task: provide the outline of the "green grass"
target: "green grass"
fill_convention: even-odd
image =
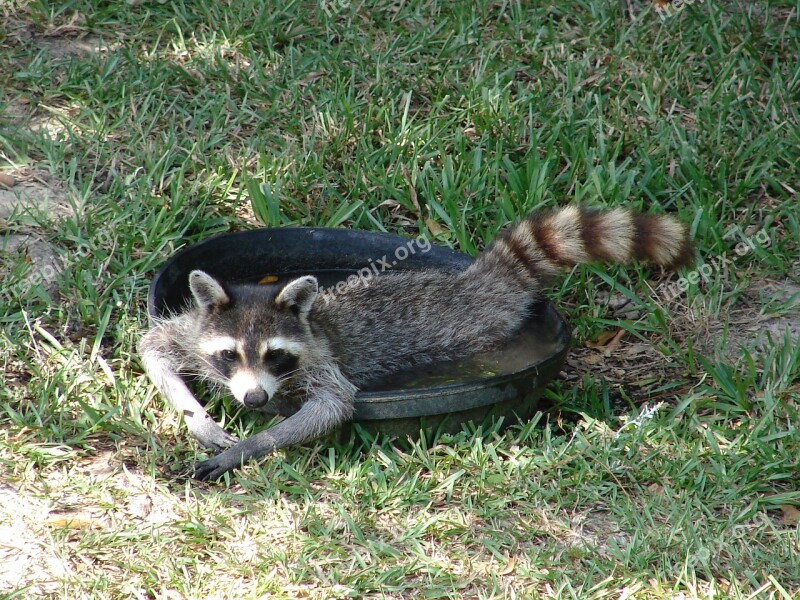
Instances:
[[[35,569],[0,595],[75,598],[184,597],[559,598],[794,597],[800,593],[800,527],[791,508],[800,507],[799,352],[796,338],[774,336],[766,345],[737,353],[723,350],[759,317],[796,319],[797,302],[757,299],[766,281],[797,281],[800,171],[800,31],[797,2],[697,2],[664,21],[646,6],[629,22],[612,0],[517,3],[402,2],[342,3],[15,1],[0,6],[0,172],[62,185],[77,214],[53,226],[35,214],[17,214],[0,223],[5,233],[38,231],[58,250],[66,267],[58,279],[59,301],[50,301],[41,286],[24,283],[30,262],[5,253],[0,340],[0,478],[24,508],[16,524]],[[145,298],[150,276],[175,250],[213,234],[267,224],[335,226],[427,236],[474,255],[506,225],[533,208],[579,202],[672,211],[690,225],[703,258],[728,258],[730,265],[668,302],[654,291],[661,275],[638,267],[577,269],[552,293],[575,327],[578,374],[550,386],[548,409],[533,422],[501,430],[489,423],[466,426],[462,433],[409,444],[360,434],[280,452],[214,486],[183,481],[172,474],[203,454],[144,378],[134,347],[146,325]],[[619,328],[650,351],[643,359],[587,361],[584,343]],[[222,401],[214,412],[243,434],[263,426]],[[737,256],[733,225],[751,237],[763,230],[771,242]],[[638,315],[625,319],[597,298],[610,291],[629,298]],[[3,545],[2,561],[22,552]]]

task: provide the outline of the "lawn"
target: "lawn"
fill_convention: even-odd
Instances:
[[[698,0],[676,4],[631,2],[629,15],[616,0],[557,0],[553,3],[421,0],[358,2],[4,0],[0,5],[0,272],[0,364],[0,598],[788,598],[800,596],[800,209],[800,2]],[[671,212],[690,225],[700,258],[699,269],[675,275],[646,267],[580,267],[549,292],[572,325],[574,349],[534,420],[501,428],[494,422],[466,424],[461,433],[406,441],[354,432],[274,454],[216,484],[197,483],[175,474],[205,455],[145,378],[134,347],[147,325],[145,302],[149,279],[174,251],[214,234],[269,225],[314,225],[393,232],[476,254],[504,227],[533,209],[573,202]],[[240,436],[266,423],[215,397],[211,413]]]

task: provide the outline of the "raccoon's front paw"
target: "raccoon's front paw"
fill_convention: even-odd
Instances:
[[[228,433],[217,424],[208,414],[191,418],[186,418],[186,423],[190,432],[198,441],[203,446],[214,451],[219,452],[237,443],[238,438]]]
[[[242,466],[242,456],[229,451],[217,455],[207,460],[195,464],[193,477],[198,480],[205,481],[210,481],[219,479],[227,472]]]

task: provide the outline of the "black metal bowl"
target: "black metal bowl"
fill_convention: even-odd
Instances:
[[[465,359],[400,373],[372,388],[360,390],[356,398],[355,420],[368,430],[398,435],[417,435],[421,428],[457,432],[465,421],[482,421],[488,417],[504,417],[506,424],[515,418],[528,419],[535,413],[543,388],[560,371],[571,339],[566,323],[549,301],[541,301],[520,331],[501,348]],[[268,275],[276,276],[278,282],[306,274],[314,274],[326,288],[345,279],[371,263],[386,258],[390,264],[398,248],[409,248],[409,239],[389,234],[326,228],[264,228],[213,237],[183,250],[170,259],[153,278],[148,295],[148,311],[151,318],[184,309],[189,301],[188,276],[193,269],[201,269],[226,281],[258,282]],[[433,245],[429,251],[409,253],[392,268],[405,270],[424,269],[464,270],[472,261],[471,256]]]

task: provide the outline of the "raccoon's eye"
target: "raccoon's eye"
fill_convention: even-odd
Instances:
[[[280,376],[288,375],[297,369],[299,362],[298,356],[287,350],[280,348],[273,348],[267,350],[264,354],[263,359],[266,367],[274,374]]]
[[[283,349],[277,348],[266,351],[264,357],[265,361],[272,362],[279,361],[285,358],[289,355],[287,351]]]
[[[236,350],[226,349],[220,352],[220,358],[227,362],[235,362],[238,356]]]

